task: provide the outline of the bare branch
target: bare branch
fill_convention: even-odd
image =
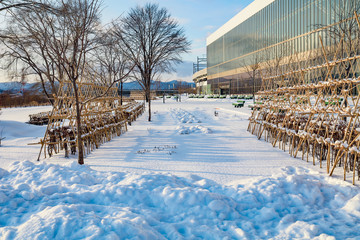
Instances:
[[[151,121],[151,98],[150,93],[152,82],[157,74],[174,71],[173,65],[182,62],[180,54],[185,53],[189,50],[190,44],[186,39],[183,29],[179,27],[178,23],[173,19],[165,8],[161,8],[156,4],[147,4],[143,7],[137,7],[130,10],[128,16],[122,18],[113,25],[114,33],[120,42],[123,51],[134,64],[136,66],[133,73],[133,77],[139,82],[145,93],[145,97],[149,104],[149,121]]]

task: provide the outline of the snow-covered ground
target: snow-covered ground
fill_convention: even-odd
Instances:
[[[75,155],[66,160],[63,153],[36,163],[40,145],[26,145],[38,142],[47,127],[27,125],[28,114],[50,110],[50,107],[3,109],[0,118],[0,130],[6,138],[0,148],[0,239],[180,239],[340,239],[349,238],[360,239],[357,227],[360,223],[360,188],[340,179],[342,174],[340,168],[334,177],[328,177],[322,169],[298,158],[291,158],[288,154],[246,132],[250,110],[246,107],[239,109],[233,108],[230,99],[183,99],[182,103],[167,99],[164,105],[161,100],[153,102],[153,121],[148,123],[146,113],[130,126],[128,132],[95,150],[85,160],[85,166],[78,166]]]

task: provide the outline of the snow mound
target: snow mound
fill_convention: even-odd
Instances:
[[[174,118],[178,120],[181,123],[201,123],[201,121],[197,119],[196,118],[195,116],[188,112],[182,109],[171,109],[171,112]]]
[[[198,125],[194,126],[179,126],[177,127],[177,131],[179,134],[183,134],[200,133],[206,133],[204,134],[212,133],[212,130],[208,128]]]
[[[305,239],[358,238],[356,227],[360,224],[359,213],[359,192],[358,188],[338,180],[316,175],[303,168],[285,168],[282,174],[267,178],[259,179],[245,185],[223,186],[209,180],[194,176],[189,179],[166,174],[136,174],[113,172],[97,172],[86,166],[81,166],[74,163],[63,166],[44,163],[37,164],[27,161],[14,163],[8,171],[0,170],[0,239],[156,239],[266,239],[270,238],[283,239]]]
[[[179,122],[184,124],[201,123],[201,121],[197,119],[196,118],[195,116],[188,112],[182,109],[171,109],[171,112],[174,118],[178,120]],[[207,134],[212,132],[211,129],[198,125],[193,126],[191,125],[181,125],[176,128],[176,129],[179,134],[184,134],[199,133],[203,133]]]

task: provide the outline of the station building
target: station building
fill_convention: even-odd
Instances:
[[[350,16],[359,4],[358,0],[255,0],[207,38],[207,68],[194,73],[193,78],[197,86],[198,94],[248,94],[260,90],[261,84],[261,76],[255,72],[257,67],[267,59],[275,59],[282,54],[290,55],[310,51],[321,48],[320,35],[323,40],[322,44],[328,47],[335,43],[331,37],[332,26],[338,24],[340,20]]]

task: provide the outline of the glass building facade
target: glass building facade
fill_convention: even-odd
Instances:
[[[229,94],[252,93],[254,84],[249,74],[244,72],[244,67],[258,63],[270,48],[274,54],[273,57],[283,49],[283,45],[291,46],[291,50],[288,50],[288,54],[312,51],[310,50],[321,48],[319,35],[324,35],[323,39],[324,45],[328,46],[332,44],[331,38],[325,37],[330,34],[328,26],[338,22],[341,14],[338,14],[353,5],[350,2],[360,0],[275,0],[259,10],[254,14],[211,42],[207,44],[207,67],[208,83],[211,87],[213,93]],[[262,81],[258,78],[255,82],[256,90],[259,90]],[[255,3],[263,0],[256,0]]]

